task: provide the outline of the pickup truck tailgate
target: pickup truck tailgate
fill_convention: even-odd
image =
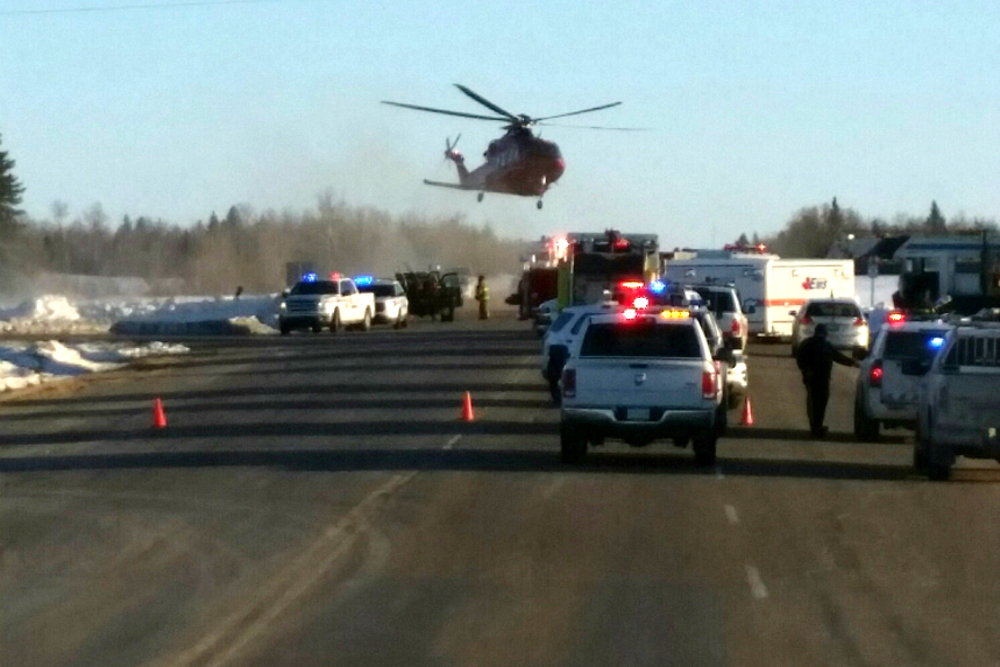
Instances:
[[[702,359],[673,359],[667,360],[634,358],[624,364],[622,359],[607,359],[591,358],[577,370],[575,405],[581,406],[605,406],[658,407],[676,409],[694,409],[704,407],[702,395],[702,377],[707,368]]]

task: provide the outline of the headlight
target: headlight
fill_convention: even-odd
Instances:
[[[287,307],[285,302],[281,302],[279,305],[279,310],[281,311],[285,311]]]

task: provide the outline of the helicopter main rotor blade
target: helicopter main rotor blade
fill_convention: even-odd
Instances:
[[[540,126],[579,129],[606,130],[615,131],[638,132],[650,131],[649,128],[633,127],[598,126],[587,126],[542,122],[536,124]]]
[[[506,119],[516,123],[519,122],[519,118],[513,114],[498,106],[466,87],[460,84],[454,84],[458,89],[471,98],[491,110],[506,117]]]
[[[590,108],[577,111],[554,115],[533,119],[536,122],[558,118],[560,118],[588,113],[597,111],[617,106],[622,104],[622,102],[618,102],[612,103]]]
[[[468,118],[485,120],[503,122],[508,122],[509,118],[487,116],[428,107],[389,101],[382,101],[383,104],[410,109],[430,112],[454,116]]]

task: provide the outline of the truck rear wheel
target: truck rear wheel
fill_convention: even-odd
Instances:
[[[716,460],[716,451],[717,439],[714,435],[703,438],[696,438],[693,442],[693,447],[696,463],[700,466],[711,466],[715,464]]]
[[[583,462],[587,453],[587,440],[578,430],[564,423],[560,427],[560,435],[561,457],[562,462],[568,464],[578,464]]]

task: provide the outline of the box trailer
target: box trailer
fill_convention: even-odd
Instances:
[[[855,298],[853,260],[799,259],[782,259],[773,255],[748,255],[731,255],[726,258],[695,258],[666,261],[663,270],[663,279],[673,283],[696,284],[713,283],[734,285],[741,300],[741,304],[748,319],[750,333],[759,336],[786,337],[791,336],[794,317],[791,313],[808,300],[814,298]]]

